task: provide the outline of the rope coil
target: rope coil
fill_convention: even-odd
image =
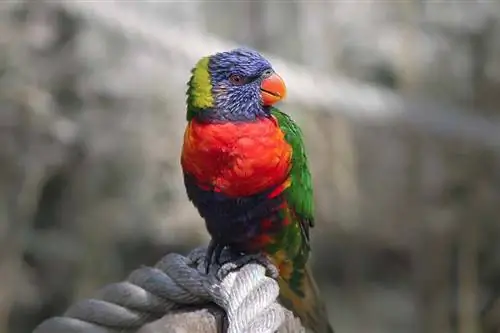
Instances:
[[[62,316],[48,319],[38,326],[33,333],[108,333],[136,330],[147,323],[160,318],[172,309],[187,305],[198,305],[214,303],[221,307],[226,313],[228,321],[227,333],[273,333],[285,322],[285,311],[277,302],[279,287],[277,281],[266,275],[266,268],[257,262],[251,262],[236,270],[231,271],[223,276],[219,276],[234,259],[228,252],[224,251],[221,257],[222,265],[215,264],[211,266],[209,274],[205,274],[205,248],[197,248],[187,256],[176,254],[167,254],[153,267],[142,267],[132,272],[125,281],[108,285],[98,291],[94,298],[79,301],[68,309]]]

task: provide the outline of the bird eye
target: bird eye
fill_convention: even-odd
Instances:
[[[242,76],[235,74],[234,74],[229,77],[230,82],[236,85],[240,85],[244,84],[244,78]]]
[[[266,78],[272,75],[273,74],[273,70],[272,69],[268,69],[264,71],[262,75],[263,78]]]

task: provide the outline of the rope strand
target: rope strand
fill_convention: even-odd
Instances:
[[[279,287],[276,281],[266,275],[266,268],[257,262],[252,262],[220,278],[217,273],[224,271],[225,265],[231,265],[235,257],[225,251],[221,257],[222,266],[215,264],[211,267],[209,274],[205,275],[204,257],[206,252],[206,248],[197,248],[187,256],[176,254],[167,254],[153,267],[142,267],[132,272],[125,281],[108,285],[98,291],[94,298],[79,301],[68,309],[62,317],[54,317],[46,320],[35,329],[33,333],[105,333],[133,331],[147,323],[160,318],[174,308],[188,305],[217,304],[226,312],[228,321],[227,333],[273,333],[285,322],[285,310],[277,302]]]

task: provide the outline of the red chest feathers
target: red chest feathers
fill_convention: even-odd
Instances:
[[[292,153],[291,147],[286,141],[275,119],[266,119],[251,123],[233,123],[213,124],[201,123],[194,120],[189,123],[185,132],[181,163],[185,172],[193,176],[199,181],[200,185],[226,194],[230,196],[246,196],[261,192],[283,182],[286,178],[290,168]]]

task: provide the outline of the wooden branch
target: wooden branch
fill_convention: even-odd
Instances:
[[[197,307],[189,307],[183,308],[169,313],[160,319],[153,322],[142,327],[137,333],[217,333],[222,332],[223,312],[221,309],[215,306]],[[278,331],[278,333],[287,333],[306,332],[304,328],[300,325],[300,320],[294,317],[290,311],[285,310],[286,317],[286,321]]]

